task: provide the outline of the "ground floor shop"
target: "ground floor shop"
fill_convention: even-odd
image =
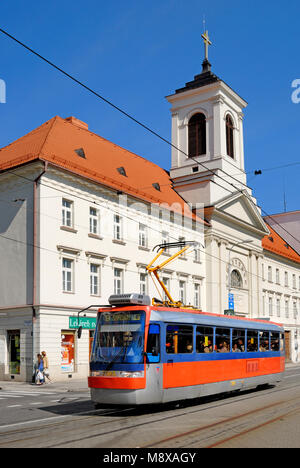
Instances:
[[[37,354],[46,351],[48,357],[50,374],[52,379],[58,381],[87,377],[89,369],[89,361],[96,322],[96,312],[90,312],[88,316],[80,317],[80,324],[83,328],[81,339],[77,339],[78,320],[77,311],[64,309],[26,307],[10,310],[1,310],[0,315],[0,380],[31,381]]]

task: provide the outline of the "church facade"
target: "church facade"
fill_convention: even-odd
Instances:
[[[243,112],[248,103],[222,80],[213,73],[208,59],[206,46],[206,56],[202,65],[202,73],[167,98],[171,105],[172,125],[172,164],[170,173],[176,190],[208,224],[205,228],[206,285],[206,298],[207,310],[216,313],[230,313],[253,318],[263,318],[283,323],[286,331],[287,351],[287,358],[298,362],[300,294],[300,285],[299,254],[291,244],[291,238],[296,241],[295,236],[288,236],[287,228],[281,227],[276,219],[263,217],[259,206],[246,180],[243,132]],[[300,232],[300,220],[293,216],[293,232]]]

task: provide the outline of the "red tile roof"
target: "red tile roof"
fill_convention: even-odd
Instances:
[[[0,171],[21,165],[37,159],[47,161],[73,173],[105,185],[151,203],[166,204],[173,206],[172,211],[184,213],[184,206],[187,210],[185,202],[173,189],[171,180],[167,172],[152,162],[120,147],[88,130],[88,125],[72,116],[66,119],[56,116],[31,132],[0,150]],[[81,149],[85,152],[80,157],[75,150]],[[124,167],[126,175],[122,175],[118,168]],[[196,218],[189,209],[185,215]]]
[[[266,223],[268,228],[270,231],[270,236],[265,236],[262,240],[262,245],[264,249],[272,252],[276,254],[287,258],[297,263],[300,263],[300,257],[298,253],[291,247],[285,241],[271,226]]]

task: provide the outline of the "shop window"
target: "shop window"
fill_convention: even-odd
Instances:
[[[61,370],[64,372],[74,372],[75,368],[75,336],[74,332],[64,332],[64,330],[61,334]]]
[[[20,374],[20,330],[10,330],[6,333],[8,333],[8,346],[9,368],[9,372],[14,375],[16,374]]]

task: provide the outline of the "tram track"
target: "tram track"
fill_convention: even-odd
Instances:
[[[212,403],[201,407],[189,406],[187,401],[183,407],[166,408],[158,413],[144,413],[138,408],[124,408],[116,410],[111,409],[106,411],[100,410],[94,410],[91,415],[84,417],[84,413],[67,416],[64,420],[47,424],[47,423],[10,431],[2,431],[0,426],[0,435],[2,439],[0,443],[2,447],[31,445],[38,439],[39,445],[46,448],[77,445],[88,440],[100,447],[103,439],[108,437],[120,439],[124,432],[139,430],[139,428],[161,425],[172,419],[192,416],[219,408],[226,408],[227,405],[246,402],[258,396],[257,392],[251,391],[234,397],[224,399],[214,398]],[[179,443],[188,437],[188,447],[192,443],[191,436],[195,436],[208,428],[207,425],[184,433],[176,434],[170,438],[162,438],[147,444],[148,448],[158,446],[163,443],[174,443],[177,448]],[[281,405],[285,400],[276,402],[232,418],[228,418],[227,423],[237,421],[241,417],[246,417],[268,408],[271,409]],[[276,388],[269,391],[264,391],[264,395],[273,394],[287,391],[300,386],[291,384],[282,388]],[[55,430],[55,435],[60,437],[60,442],[53,442],[49,436]],[[97,416],[107,418],[107,420],[94,420]],[[18,439],[14,438],[18,434],[24,435]],[[66,434],[72,434],[74,437],[66,437]],[[87,435],[81,432],[88,431]],[[5,442],[2,437],[6,437]]]

